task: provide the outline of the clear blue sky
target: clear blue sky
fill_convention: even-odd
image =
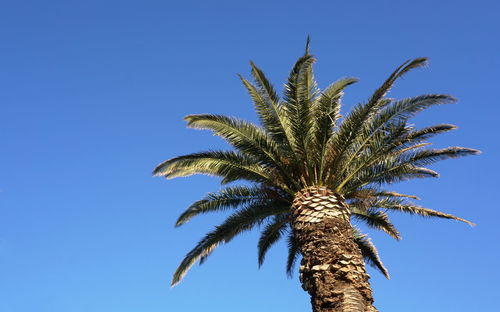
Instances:
[[[460,145],[483,150],[482,156],[447,161],[432,167],[441,173],[441,178],[396,185],[393,190],[411,192],[421,197],[421,204],[469,219],[479,224],[474,228],[455,222],[394,215],[404,238],[400,243],[376,232],[372,237],[392,275],[391,281],[370,270],[377,307],[382,311],[491,311],[497,304],[500,253],[497,240],[499,153],[498,138],[500,52],[499,1],[94,1],[0,1],[0,312],[43,312],[276,311],[301,312],[310,310],[308,296],[301,290],[297,278],[287,279],[284,273],[285,256],[283,243],[271,251],[263,268],[257,270],[256,233],[245,235],[218,249],[203,267],[195,266],[179,286],[169,289],[170,277],[181,258],[205,232],[222,219],[222,215],[202,217],[177,230],[172,227],[177,216],[187,205],[219,187],[216,178],[198,177],[170,181],[151,177],[152,168],[163,160],[181,154],[225,146],[223,142],[205,132],[186,129],[182,116],[193,113],[222,113],[254,120],[253,108],[235,74],[249,75],[249,60],[255,61],[280,89],[295,59],[302,54],[307,33],[312,36],[312,51],[317,57],[316,73],[321,88],[341,76],[356,76],[362,80],[345,95],[346,108],[365,99],[398,64],[411,57],[430,56],[430,68],[416,71],[401,80],[390,96],[401,97],[433,92],[450,93],[461,100],[455,105],[432,108],[413,121],[420,127],[443,122],[460,125],[459,130],[434,140],[435,146]]]

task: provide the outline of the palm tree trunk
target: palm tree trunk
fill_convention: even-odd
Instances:
[[[293,211],[292,226],[303,257],[300,268],[300,277],[303,289],[310,293],[313,312],[374,312],[378,310],[373,306],[372,293],[361,252],[353,238],[352,228],[349,218],[350,214],[342,197],[323,187],[310,187],[296,193],[292,207]]]

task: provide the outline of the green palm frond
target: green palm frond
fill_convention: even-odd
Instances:
[[[298,258],[300,257],[300,254],[299,245],[295,236],[292,231],[289,231],[287,238],[288,253],[286,265],[286,272],[289,277],[293,277],[293,268],[294,268]]]
[[[434,150],[436,149],[416,150],[418,151],[411,150],[406,153],[400,154],[401,153],[390,154],[377,158],[375,164],[368,162],[362,163],[347,177],[340,184],[337,189],[340,190],[344,185],[348,185],[347,189],[352,188],[353,182],[356,188],[372,183],[392,183],[406,180],[414,178],[431,177],[438,177],[437,173],[429,169],[421,166],[427,166],[441,160],[479,154],[478,150],[460,147],[449,147],[444,149]]]
[[[425,95],[393,102],[382,110],[363,126],[359,134],[353,141],[354,149],[346,149],[345,162],[339,162],[340,176],[347,170],[352,171],[340,184],[340,188],[358,171],[365,167],[367,163],[372,162],[387,153],[388,144],[393,142],[385,142],[388,138],[394,140],[404,135],[406,131],[406,120],[415,114],[424,109],[434,105],[450,103],[456,100],[448,95],[433,95]],[[403,143],[411,142],[407,136],[403,139],[395,142],[394,147],[403,145]],[[379,144],[382,142],[386,144]],[[372,146],[375,144],[379,146]],[[365,155],[360,154],[365,153]]]
[[[251,203],[251,202],[260,201],[280,200],[280,198],[270,196],[271,191],[260,186],[234,186],[230,187],[226,187],[215,193],[210,193],[203,199],[195,202],[186,209],[179,217],[175,225],[178,226],[185,224],[193,217],[201,214],[218,211],[224,211],[233,208],[237,208],[243,205]]]
[[[279,167],[281,152],[277,145],[267,133],[263,129],[252,123],[237,119],[220,115],[201,114],[197,115],[190,115],[185,117],[189,127],[199,129],[205,129],[212,130],[214,134],[221,137],[238,150],[246,154],[251,155],[260,161],[270,166]]]
[[[242,82],[246,88],[254,103],[255,109],[260,121],[264,128],[270,135],[275,140],[290,151],[291,151],[289,140],[293,139],[290,133],[290,128],[285,117],[285,113],[279,102],[274,90],[260,70],[252,63],[252,72],[256,80],[257,86],[254,85],[244,78],[240,76]]]
[[[305,145],[310,155],[309,159],[313,160],[319,173],[316,183],[322,180],[322,174],[324,170],[327,145],[328,140],[332,136],[335,125],[340,118],[341,97],[342,97],[344,88],[358,81],[354,78],[345,78],[337,81],[325,89],[312,104],[312,122],[311,127],[307,136]]]
[[[461,147],[448,147],[443,149],[429,149],[418,151],[409,157],[408,162],[414,165],[419,166],[426,166],[434,163],[441,160],[445,160],[445,159],[462,157],[472,155],[476,155],[480,154],[480,151],[473,149]]]
[[[228,217],[224,222],[206,235],[185,257],[173,275],[172,286],[176,284],[182,279],[193,264],[198,260],[202,264],[219,244],[229,242],[237,235],[245,231],[251,230],[255,226],[261,223],[267,218],[274,215],[286,212],[286,206],[283,206],[278,203],[261,203],[257,202],[251,204]]]
[[[427,127],[411,132],[407,137],[408,142],[409,141],[418,142],[426,140],[438,134],[443,133],[457,129],[457,126],[449,124],[441,124],[428,127]]]
[[[259,268],[263,264],[267,251],[280,239],[287,229],[288,225],[289,227],[290,218],[289,214],[283,214],[274,216],[273,220],[266,225],[261,234],[258,244],[258,260]]]
[[[333,172],[337,172],[346,157],[345,153],[356,139],[364,127],[362,126],[378,112],[392,102],[390,99],[384,99],[385,94],[389,91],[397,79],[401,77],[412,69],[427,65],[427,59],[423,58],[418,58],[404,63],[394,71],[384,83],[374,92],[372,96],[366,104],[359,104],[351,111],[343,121],[338,130],[330,139],[327,145],[327,149],[330,155],[328,163],[331,167]]]
[[[386,233],[392,237],[397,240],[402,239],[400,234],[394,225],[390,220],[388,215],[382,211],[371,208],[366,209],[360,208],[355,204],[351,204],[350,209],[354,218],[359,220],[364,221],[365,224],[374,229],[380,230]]]
[[[272,184],[276,182],[271,174],[273,170],[266,170],[257,164],[256,160],[244,154],[231,151],[209,151],[207,152],[195,153],[177,157],[167,160],[156,167],[152,173],[156,176],[163,176],[167,178],[184,177],[196,174],[203,174],[221,177],[227,182],[243,179],[250,181],[264,183],[268,183]]]
[[[292,148],[298,159],[305,159],[306,155],[305,144],[306,129],[309,129],[311,121],[311,109],[309,104],[312,99],[317,95],[316,84],[312,75],[312,66],[316,59],[312,55],[306,54],[298,60],[289,75],[288,81],[285,85],[284,97],[285,105],[285,110],[287,117],[287,121],[290,125],[292,136],[294,139]]]
[[[462,218],[457,217],[453,215],[434,210],[411,204],[407,202],[403,199],[397,199],[385,198],[383,199],[379,199],[372,203],[371,206],[377,208],[385,209],[395,211],[406,213],[414,215],[419,215],[425,217],[435,217],[439,218],[450,219],[463,222],[473,226],[476,224]]]
[[[364,259],[366,263],[377,269],[388,279],[390,278],[388,271],[384,265],[380,258],[377,250],[368,235],[360,233],[358,229],[354,228],[354,238],[356,242],[362,253]]]
[[[400,78],[413,69],[426,66],[428,63],[428,58],[417,58],[412,60],[408,60],[398,67],[384,82],[372,95],[369,101],[368,100],[368,105],[374,105],[388,93],[396,81],[396,80]]]
[[[391,191],[380,191],[376,193],[375,192],[374,196],[387,197],[391,198],[392,197],[396,197],[402,198],[400,197],[412,199],[419,200],[420,198],[414,195],[403,194]]]

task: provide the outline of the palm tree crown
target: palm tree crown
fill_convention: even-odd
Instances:
[[[415,130],[407,121],[419,112],[434,105],[452,103],[456,100],[445,94],[428,94],[398,100],[385,97],[395,81],[413,69],[427,65],[426,57],[407,61],[397,68],[371,96],[366,102],[355,106],[345,117],[340,116],[341,100],[345,88],[356,82],[356,78],[341,78],[320,92],[314,79],[312,67],[315,59],[310,53],[307,45],[305,54],[297,60],[290,73],[281,99],[258,66],[251,63],[252,82],[240,77],[253,101],[261,126],[237,118],[206,114],[185,116],[189,127],[210,130],[228,142],[234,149],[229,151],[213,150],[176,157],[163,162],[155,168],[154,175],[170,178],[201,174],[221,177],[223,185],[239,180],[248,181],[243,185],[229,185],[195,202],[184,211],[175,224],[179,226],[200,214],[231,209],[235,210],[225,221],[210,232],[188,253],[174,274],[172,284],[177,284],[195,261],[202,263],[219,244],[230,242],[236,235],[261,225],[262,231],[258,244],[258,260],[261,265],[269,248],[283,237],[288,243],[287,273],[290,273],[299,255],[299,249],[290,226],[291,206],[295,194],[306,187],[324,187],[340,195],[348,205],[352,218],[362,221],[372,228],[384,231],[396,240],[401,236],[385,212],[396,211],[424,216],[451,219],[471,223],[455,216],[415,205],[410,200],[417,197],[385,190],[384,186],[392,183],[416,178],[437,177],[438,173],[426,167],[437,161],[480,153],[476,150],[460,147],[450,147],[442,149],[430,149],[425,141],[435,135],[457,129],[454,125],[442,124]],[[354,227],[354,237],[367,263],[377,268],[388,278],[387,272],[369,238]]]

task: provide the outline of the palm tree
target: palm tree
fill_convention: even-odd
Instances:
[[[393,72],[365,103],[358,104],[344,117],[340,116],[341,100],[345,88],[357,81],[353,78],[339,79],[322,91],[317,88],[312,69],[315,58],[309,53],[309,39],[305,53],[295,64],[285,85],[282,99],[256,64],[251,63],[251,72],[254,83],[240,77],[254,103],[261,126],[233,117],[206,114],[185,116],[189,127],[210,130],[233,146],[233,150],[212,150],[176,157],[163,162],[154,169],[154,175],[171,178],[202,174],[220,177],[225,187],[192,204],[179,217],[175,226],[183,225],[196,215],[218,211],[235,210],[225,221],[203,237],[185,257],[173,275],[172,285],[177,284],[196,261],[203,263],[216,247],[231,240],[240,233],[262,225],[262,231],[258,244],[258,261],[261,266],[269,248],[282,238],[287,239],[288,247],[287,271],[290,275],[297,260],[301,255],[300,278],[303,289],[310,293],[313,312],[346,311],[353,312],[376,311],[364,263],[372,265],[388,278],[388,273],[370,239],[351,224],[351,219],[361,221],[372,228],[383,231],[399,241],[400,235],[386,212],[398,212],[470,222],[452,215],[419,206],[410,201],[417,197],[386,190],[385,186],[395,182],[417,178],[438,177],[438,173],[425,167],[440,160],[476,154],[480,151],[461,147],[430,149],[425,141],[435,135],[455,129],[453,125],[443,124],[417,129],[407,122],[418,112],[435,105],[455,102],[450,95],[430,94],[398,100],[384,97],[396,80],[413,69],[424,66],[427,62],[424,57],[406,61]],[[242,185],[228,184],[235,181],[247,181]]]

